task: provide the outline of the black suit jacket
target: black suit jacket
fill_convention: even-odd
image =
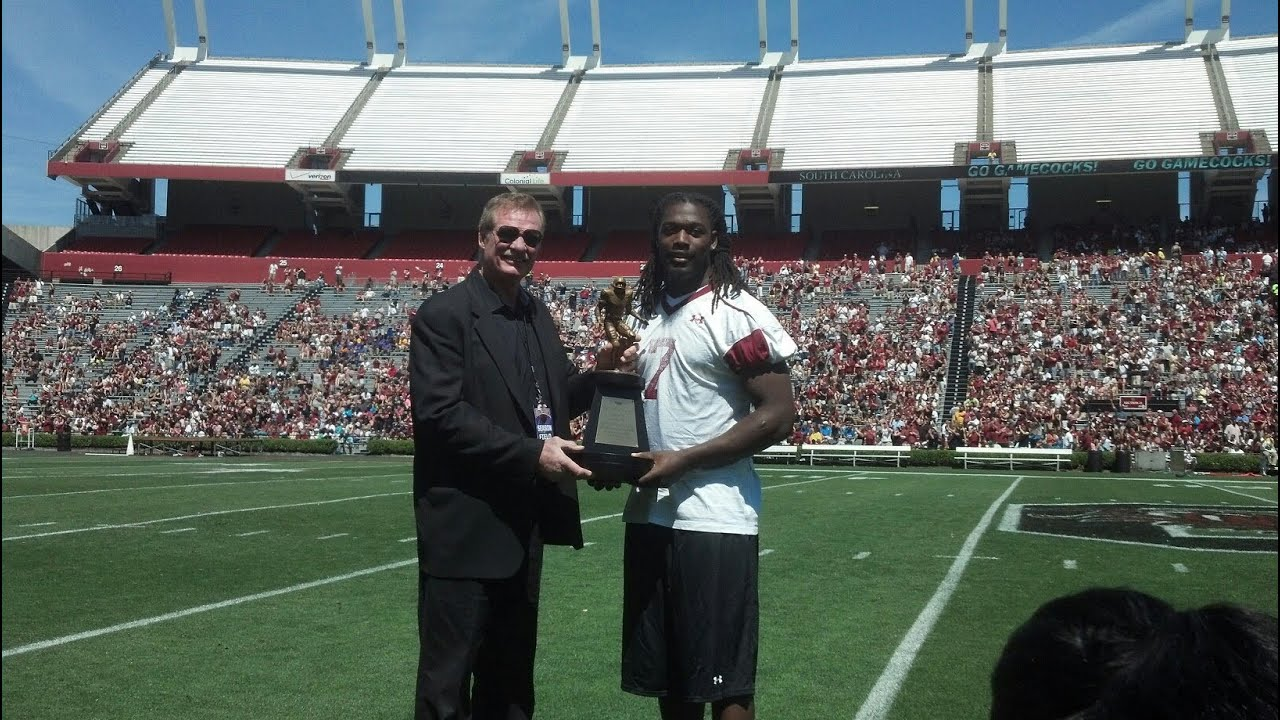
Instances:
[[[414,491],[420,571],[440,577],[493,579],[514,576],[527,556],[536,531],[543,543],[583,546],[575,481],[549,483],[534,473],[542,444],[536,437],[528,387],[521,387],[510,344],[518,341],[497,314],[502,302],[475,270],[462,282],[424,301],[412,322],[410,381],[415,446]],[[569,420],[588,409],[593,385],[570,361],[545,304],[533,297],[533,328],[547,369],[549,402],[557,436],[569,438]]]

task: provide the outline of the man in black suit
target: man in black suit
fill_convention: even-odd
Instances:
[[[414,497],[419,559],[419,660],[415,712],[418,720],[516,720],[532,717],[534,706],[533,676],[543,544],[583,546],[575,480],[591,476],[572,457],[581,447],[569,439],[569,421],[587,409],[594,386],[570,362],[546,306],[520,286],[531,271],[543,238],[544,218],[537,201],[529,195],[508,192],[490,199],[481,214],[478,237],[482,258],[464,281],[424,301],[412,321],[410,388],[415,442]],[[598,357],[601,370],[619,365],[611,348]],[[620,359],[633,364],[634,348]]]

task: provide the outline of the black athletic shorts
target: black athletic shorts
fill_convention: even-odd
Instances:
[[[624,599],[621,686],[624,691],[638,695],[669,698],[676,701],[702,703],[754,695],[758,647],[758,536],[676,530],[653,524],[626,524],[624,559]]]

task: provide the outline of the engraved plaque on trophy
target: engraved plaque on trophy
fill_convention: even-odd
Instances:
[[[593,375],[596,381],[596,389],[584,438],[584,449],[579,463],[593,472],[593,480],[607,484],[618,483],[633,483],[650,469],[653,461],[631,457],[631,453],[650,450],[645,426],[642,403],[643,378],[637,374],[617,371],[596,371]]]

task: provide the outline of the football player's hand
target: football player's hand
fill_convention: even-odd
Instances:
[[[676,481],[689,469],[682,453],[675,451],[648,451],[632,453],[632,457],[642,459],[652,460],[654,464],[648,472],[636,481],[637,487],[669,487]]]

